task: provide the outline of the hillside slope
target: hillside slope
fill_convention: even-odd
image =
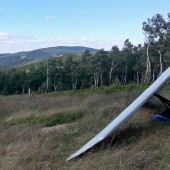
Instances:
[[[80,157],[65,163],[65,159],[87,142],[92,137],[104,127],[118,114],[132,102],[142,91],[133,89],[129,93],[129,89],[125,89],[121,91],[117,91],[97,93],[87,90],[76,92],[75,91],[56,93],[50,93],[47,95],[35,95],[29,96],[25,95],[7,96],[0,96],[0,169],[47,169],[54,170],[58,169],[81,170],[102,169],[141,170],[152,169],[156,170],[161,169],[169,169],[170,165],[169,159],[170,155],[170,123],[159,123],[155,122],[151,119],[151,115],[159,112],[164,109],[158,100],[154,99],[145,107],[140,110],[131,120],[127,122],[114,134],[101,143],[90,150]],[[161,92],[167,99],[169,95],[169,90],[165,90]]]
[[[21,52],[10,54],[12,53],[4,54],[0,54],[0,67],[18,66],[24,64],[26,64],[30,62],[39,61],[45,59],[54,55],[74,54],[78,54],[83,53],[86,49],[93,53],[99,50],[96,49],[87,47],[75,46],[71,47],[65,46],[59,46],[57,47],[52,47],[39,49],[31,51],[25,52]]]

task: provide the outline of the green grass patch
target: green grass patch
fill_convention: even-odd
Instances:
[[[81,111],[76,111],[72,113],[61,114],[57,116],[56,116],[53,118],[48,119],[44,124],[44,125],[48,127],[53,126],[57,124],[71,123],[82,118],[83,118],[86,113],[87,112]]]
[[[118,84],[114,84],[109,86],[94,87],[96,86],[86,89],[70,90],[66,91],[54,92],[44,93],[40,95],[47,96],[62,96],[60,95],[65,96],[74,96],[83,97],[88,96],[94,94],[110,94],[114,92],[128,92],[132,90],[144,90],[148,87],[150,86],[146,84],[132,84],[124,85]]]
[[[83,118],[86,113],[87,112],[81,111],[74,111],[76,112],[61,113],[57,115],[53,116],[43,116],[45,115],[39,116],[41,115],[35,116],[24,117],[14,118],[10,117],[6,119],[6,123],[7,125],[11,125],[24,124],[39,124],[43,125],[47,127],[53,126],[59,124],[70,123],[75,122],[75,121],[80,119]]]

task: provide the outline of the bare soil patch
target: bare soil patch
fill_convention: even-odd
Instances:
[[[41,128],[40,131],[42,134],[47,134],[55,132],[60,132],[65,130],[69,127],[75,125],[75,123],[64,123],[66,124],[61,124],[50,127]]]

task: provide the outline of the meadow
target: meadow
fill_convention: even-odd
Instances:
[[[170,169],[170,123],[159,123],[152,120],[151,116],[164,110],[164,106],[160,103],[158,99],[154,98],[138,111],[134,117],[128,121],[114,134],[110,135],[107,139],[76,159],[69,161],[64,160],[82,146],[97,133],[101,130],[132,102],[147,87],[133,87],[135,86],[111,87],[94,88],[82,90],[43,94],[20,95],[0,96],[0,169],[5,170],[49,170],[53,169],[70,170],[90,170],[95,169],[100,170],[117,169],[115,170],[150,169],[166,169]],[[169,85],[160,92],[169,99],[170,94]]]

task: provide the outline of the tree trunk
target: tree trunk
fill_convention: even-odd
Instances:
[[[25,88],[23,87],[22,95],[23,94],[25,93]]]
[[[139,72],[137,70],[137,83],[138,85],[140,81],[139,78]]]
[[[148,83],[146,84],[150,83],[151,77],[151,66],[149,52],[150,43],[148,43],[147,48],[147,55],[146,66],[146,70],[144,76],[143,83]]]
[[[28,91],[28,95],[32,94],[31,93],[31,89],[29,87]]]
[[[152,73],[152,82],[156,81],[155,80],[155,66]]]
[[[114,69],[117,65],[116,63],[114,66],[114,58],[112,61],[110,70],[109,75],[109,79],[110,85],[112,82],[112,73]]]
[[[125,73],[124,80],[124,84],[127,84],[127,74],[128,70],[127,61],[127,57],[126,55],[126,60]]]
[[[100,77],[100,81],[101,79],[100,86],[104,85],[103,84],[103,77],[101,72]]]
[[[94,75],[94,83],[96,87],[98,87],[99,81],[99,77],[97,72],[92,74]]]
[[[77,79],[74,81],[72,78],[72,87],[74,90],[77,89]]]
[[[163,71],[163,67],[162,60],[161,50],[157,50],[158,54],[159,52],[159,58],[160,68],[159,77],[161,75]]]
[[[55,93],[57,91],[57,87],[55,83],[54,82],[54,87]]]

